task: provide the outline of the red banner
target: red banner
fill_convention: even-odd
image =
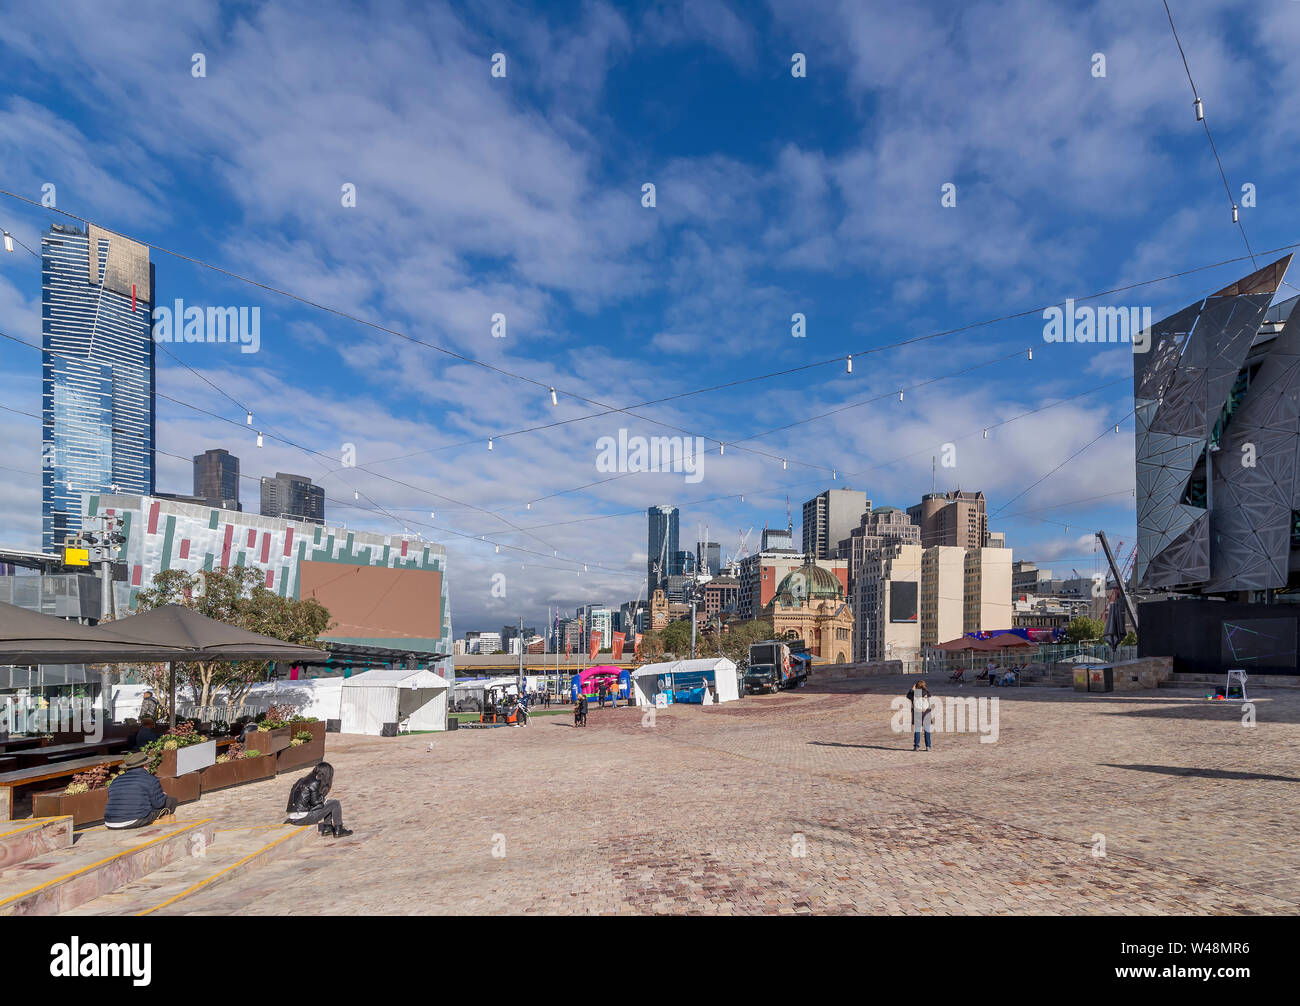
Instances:
[[[589,651],[590,659],[594,660],[598,654],[603,638],[603,634],[598,632],[592,632],[590,636]]]
[[[642,646],[643,634],[639,632],[635,634],[634,649],[634,660],[639,661],[642,659]]]
[[[615,632],[612,636],[613,660],[618,661],[623,660],[623,653],[625,638],[625,633],[621,632]]]

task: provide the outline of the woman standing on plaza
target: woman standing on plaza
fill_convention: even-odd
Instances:
[[[914,736],[914,751],[920,749],[920,742],[922,730],[925,736],[925,747],[927,751],[931,750],[931,731],[933,710],[929,692],[924,679],[917,681],[907,694],[907,699],[911,705]]]

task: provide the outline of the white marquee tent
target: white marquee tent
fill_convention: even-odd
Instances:
[[[370,670],[343,680],[340,708],[341,732],[377,735],[395,735],[402,724],[411,730],[445,730],[447,726],[449,682],[431,670],[394,668]]]
[[[673,688],[691,688],[698,687],[702,679],[715,685],[719,703],[739,699],[737,665],[726,657],[713,657],[656,663],[644,665],[632,673],[633,693],[636,706],[654,705],[654,696],[661,691]]]

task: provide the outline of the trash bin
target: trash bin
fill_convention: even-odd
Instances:
[[[1094,667],[1088,668],[1088,692],[1113,692],[1113,668],[1109,666]]]
[[[455,716],[449,716],[447,723],[447,730],[454,730],[458,729],[459,721]]]
[[[1080,692],[1084,692],[1088,691],[1088,675],[1087,668],[1083,666],[1076,666],[1073,670],[1073,686],[1075,691]]]

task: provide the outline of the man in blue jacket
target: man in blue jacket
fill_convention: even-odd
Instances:
[[[104,817],[106,827],[112,829],[138,828],[150,824],[163,813],[173,814],[178,800],[165,794],[158,779],[146,769],[150,756],[141,750],[127,754],[122,763],[125,771],[110,783]]]

